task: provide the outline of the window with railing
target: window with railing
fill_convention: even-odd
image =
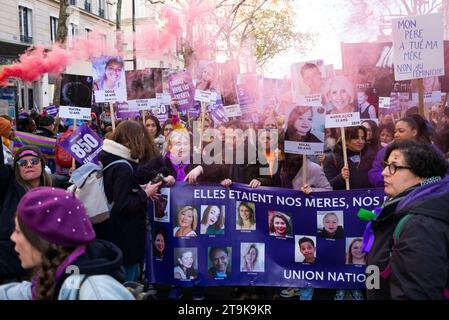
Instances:
[[[57,33],[58,18],[51,16],[50,19],[50,29],[51,43],[54,43],[56,41]]]
[[[78,34],[78,25],[75,24],[75,23],[71,23],[69,24],[68,35],[68,43],[69,47],[73,47],[74,39]]]
[[[89,12],[91,12],[91,1],[89,0],[85,0],[84,5],[84,9]]]
[[[105,18],[105,5],[104,0],[99,0],[99,8],[98,15],[103,18]]]
[[[70,5],[76,6],[76,0],[70,0]]]
[[[30,44],[33,42],[32,33],[32,10],[28,8],[23,6],[19,6],[19,22],[20,36],[20,40],[21,42]]]

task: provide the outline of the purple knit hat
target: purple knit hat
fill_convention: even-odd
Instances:
[[[85,244],[95,239],[96,235],[88,216],[87,216],[85,207],[80,200],[76,198],[74,194],[62,189],[47,187],[36,187],[27,192],[20,200],[17,211],[22,222],[33,232],[50,243],[68,247],[76,247],[80,245]]]

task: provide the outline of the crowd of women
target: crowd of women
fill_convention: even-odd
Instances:
[[[283,152],[282,139],[272,146],[278,136],[292,141],[311,135],[310,127],[295,128],[295,122],[284,131],[283,118],[272,108],[266,108],[258,123],[233,121],[225,124],[215,124],[208,118],[203,122],[223,133],[227,129],[269,129],[262,139],[266,149],[255,164],[248,162],[250,146],[258,143],[249,137],[229,139],[220,134],[206,139],[200,146],[192,145],[192,126],[173,109],[172,116],[162,127],[156,117],[148,115],[145,121],[125,120],[118,123],[114,131],[108,131],[108,121],[97,123],[97,116],[88,124],[105,137],[99,159],[104,167],[117,160],[125,160],[104,173],[104,190],[109,203],[113,203],[110,218],[101,223],[91,225],[81,202],[63,189],[47,170],[45,157],[37,147],[25,146],[12,153],[9,144],[12,133],[12,121],[0,117],[0,131],[3,151],[0,155],[0,198],[1,202],[0,229],[0,283],[0,299],[134,299],[122,283],[141,279],[147,229],[147,201],[158,199],[160,185],[171,186],[182,181],[216,183],[226,187],[234,183],[246,184],[253,188],[264,186],[296,189],[308,194],[322,191],[343,190],[347,179],[351,189],[384,187],[388,199],[378,212],[378,217],[368,224],[362,246],[360,238],[351,245],[351,261],[361,261],[378,266],[382,270],[381,289],[368,291],[367,298],[400,299],[444,299],[449,281],[449,226],[447,165],[448,139],[449,115],[447,108],[443,109],[436,123],[428,121],[417,114],[407,115],[395,123],[384,120],[379,125],[370,119],[359,126],[345,128],[345,145],[336,130],[326,130],[325,151],[321,156],[308,158]],[[194,153],[202,153],[207,144],[218,141],[223,144],[223,149],[245,147],[244,164],[193,164]],[[284,297],[298,296],[302,299],[343,298],[351,293],[354,298],[365,298],[366,293],[307,288],[286,288],[279,294]],[[218,206],[210,206],[200,223],[200,232],[207,234],[219,233],[223,222]],[[191,222],[196,208],[184,207],[179,219],[179,226],[174,232],[175,236],[192,234]],[[238,228],[252,229],[254,208],[242,202],[238,209]],[[323,216],[323,236],[338,237],[338,216]],[[273,213],[272,234],[288,233],[284,215]],[[244,257],[244,268],[252,271],[259,250],[255,247],[248,247]],[[155,256],[161,258],[166,244],[163,232],[154,233]],[[179,278],[189,273],[182,265],[189,265],[191,259],[187,255],[180,255]],[[30,117],[23,116],[22,129],[34,131]],[[81,273],[69,276],[63,270],[69,265],[75,265]],[[302,169],[307,167],[307,181],[303,181]],[[343,144],[347,155],[347,166],[344,162]],[[303,239],[300,245],[306,250],[307,241]],[[235,292],[242,293],[246,288],[237,288]],[[224,159],[225,155],[215,154],[216,158]],[[151,181],[162,175],[157,184]],[[267,175],[260,174],[262,168],[266,169]]]

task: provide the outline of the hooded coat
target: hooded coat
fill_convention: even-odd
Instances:
[[[396,241],[391,254],[391,283],[390,287],[392,299],[423,300],[436,300],[449,299],[449,177],[438,182],[423,186],[408,194],[399,204],[394,215],[397,221],[409,214],[410,218],[404,224],[400,234]]]
[[[87,245],[86,252],[77,259],[71,264],[78,268],[80,274],[64,274],[57,282],[53,299],[58,300],[134,300],[132,294],[120,283],[124,281],[124,272],[122,266],[122,254],[119,248],[109,242],[100,240],[95,240]],[[32,298],[30,282],[25,281],[21,283],[13,283],[0,286],[0,300],[31,300]]]

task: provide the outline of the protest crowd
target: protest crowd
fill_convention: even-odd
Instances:
[[[0,154],[0,300],[104,300],[211,299],[209,288],[223,299],[377,300],[406,299],[449,299],[449,129],[448,84],[442,76],[438,99],[427,95],[422,103],[413,98],[413,86],[408,80],[398,99],[393,79],[383,79],[381,83],[343,72],[325,75],[322,61],[298,62],[292,70],[292,78],[271,82],[235,74],[229,77],[227,69],[217,63],[209,64],[192,80],[193,71],[153,68],[151,72],[125,71],[122,57],[101,57],[93,62],[97,79],[62,77],[61,106],[40,106],[30,111],[20,110],[15,117],[0,115],[2,150]],[[308,201],[337,194],[354,196],[379,192],[382,201],[368,209],[354,204],[348,212],[314,207],[315,217],[303,224],[316,233],[298,231],[297,217],[302,210],[295,202],[261,212],[273,191]],[[351,268],[355,275],[365,275],[365,266],[376,266],[375,280],[366,273],[366,284],[304,281],[277,282],[262,275],[287,274],[284,267],[275,265],[282,255],[301,271],[320,273],[321,268]],[[236,234],[248,238],[237,247],[223,244]],[[225,195],[240,195],[232,206],[216,200]],[[192,203],[180,201],[190,191],[196,196]],[[334,247],[342,248],[344,257],[332,257]],[[211,243],[208,251],[192,240]],[[348,237],[351,228],[359,228],[360,233]],[[255,278],[239,282],[239,274]],[[389,103],[382,105],[380,97],[389,97]],[[269,244],[279,242],[276,253]],[[83,116],[69,108],[79,108]],[[228,82],[239,76],[239,83]],[[253,191],[253,198],[242,198]]]

